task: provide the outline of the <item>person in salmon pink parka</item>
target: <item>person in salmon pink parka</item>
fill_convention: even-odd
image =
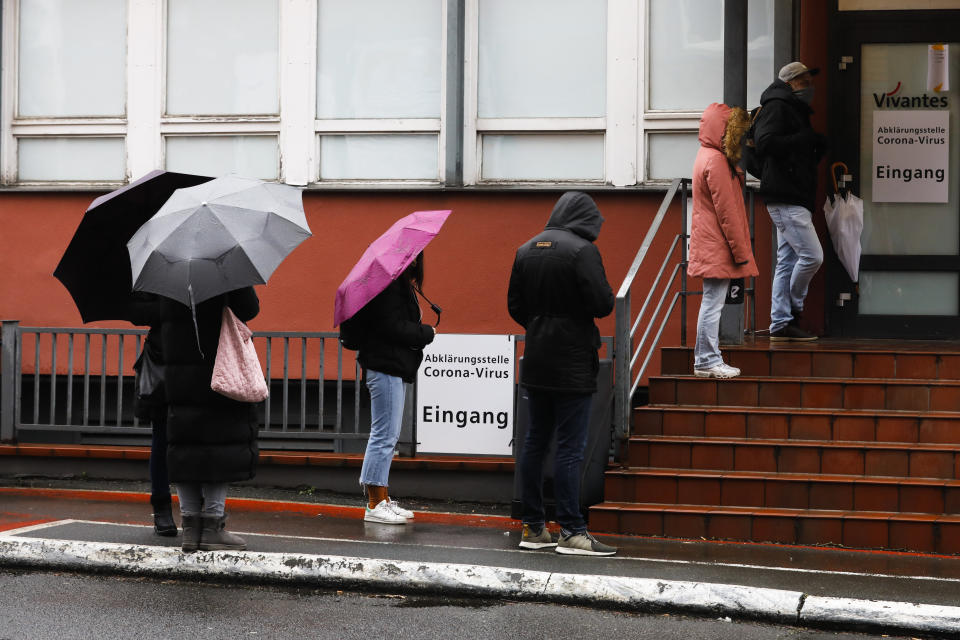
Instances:
[[[729,378],[740,375],[740,370],[723,362],[719,347],[719,325],[721,313],[731,279],[759,275],[751,248],[748,222],[742,193],[744,176],[737,166],[741,154],[740,141],[750,124],[749,114],[741,108],[714,103],[706,108],[700,120],[699,136],[700,148],[694,162],[692,184],[693,202],[688,275],[703,278],[703,294],[699,313],[694,356],[694,373],[696,377]]]

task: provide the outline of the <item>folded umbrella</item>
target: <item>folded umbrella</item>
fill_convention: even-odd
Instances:
[[[337,290],[335,300],[334,327],[351,317],[396,279],[437,234],[451,212],[450,210],[436,211],[418,211],[401,218],[368,247]]]
[[[266,282],[285,257],[311,234],[305,217],[300,190],[291,186],[235,176],[225,176],[194,187],[177,190],[152,218],[135,233],[128,243],[134,290],[153,292],[192,306],[227,291]]]
[[[844,195],[836,194],[832,200],[828,198],[824,204],[824,212],[829,232],[833,246],[839,259],[845,268],[852,282],[858,282],[860,258],[862,249],[860,239],[864,224],[863,219],[863,200],[847,191]]]
[[[84,322],[125,319],[132,292],[131,267],[126,244],[136,231],[159,210],[176,189],[194,186],[212,180],[211,177],[160,171],[153,171],[124,187],[99,197],[90,204],[54,273],[71,294]]]

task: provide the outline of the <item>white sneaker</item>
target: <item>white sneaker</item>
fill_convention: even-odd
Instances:
[[[395,513],[400,516],[409,520],[414,519],[415,514],[412,511],[402,508],[399,504],[388,497],[386,501],[389,508]]]
[[[695,369],[693,374],[697,377],[725,379],[739,376],[741,372],[740,368],[733,367],[722,362],[707,369]]]
[[[407,519],[393,510],[387,500],[383,500],[372,509],[367,506],[365,512],[364,521],[378,523],[403,525],[407,523]]]

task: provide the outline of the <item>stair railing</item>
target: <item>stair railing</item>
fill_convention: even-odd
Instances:
[[[615,434],[619,443],[624,444],[629,437],[632,398],[654,353],[673,310],[680,302],[680,343],[686,345],[687,283],[686,267],[687,259],[687,203],[689,195],[690,179],[679,178],[673,180],[629,269],[617,293],[615,307],[615,362],[614,417]],[[633,285],[667,214],[678,193],[680,197],[680,231],[675,236],[648,291],[638,314],[633,319],[631,311]],[[645,325],[641,337],[633,342],[649,307],[657,293],[659,298]],[[679,277],[679,288],[670,300],[665,312],[661,312]],[[663,316],[652,339],[648,341],[660,316]],[[673,261],[673,269],[665,281],[664,276]],[[634,376],[634,368],[642,356],[642,361]]]

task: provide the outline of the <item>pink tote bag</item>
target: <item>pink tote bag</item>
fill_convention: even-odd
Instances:
[[[252,333],[245,323],[238,319],[228,306],[223,306],[222,323],[215,364],[211,381],[211,389],[227,397],[237,401],[254,403],[262,401],[270,394],[252,340]]]

